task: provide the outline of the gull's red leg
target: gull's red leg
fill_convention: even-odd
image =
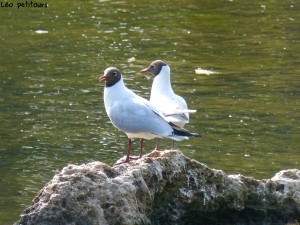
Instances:
[[[139,158],[142,158],[143,152],[144,139],[142,137],[140,140],[140,151]]]
[[[129,162],[130,160],[130,154],[132,143],[131,139],[129,137],[128,139],[128,143],[127,156],[125,162]]]

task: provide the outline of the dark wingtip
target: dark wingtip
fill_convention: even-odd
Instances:
[[[180,136],[193,137],[202,137],[202,135],[201,134],[189,132],[189,131],[183,128],[181,128],[177,126],[171,122],[169,122],[169,123],[173,129],[173,133],[176,135]]]
[[[192,133],[184,129],[180,129],[173,127],[173,131],[175,135],[181,136],[192,137],[202,137],[202,135],[197,133]]]
[[[190,136],[197,137],[202,137],[202,135],[197,133],[191,133],[192,135]]]

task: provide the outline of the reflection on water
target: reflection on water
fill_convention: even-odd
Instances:
[[[164,1],[164,3],[132,1],[76,1],[71,4],[67,1],[51,3],[47,9],[0,9],[1,26],[0,87],[1,118],[0,175],[0,224],[10,224],[29,203],[39,189],[68,163],[80,164],[98,160],[111,164],[124,155],[127,143],[126,136],[111,125],[104,109],[102,97],[103,85],[98,83],[98,78],[107,66],[116,66],[123,72],[126,85],[142,96],[148,98],[152,81],[137,73],[155,59],[162,59],[170,64],[174,91],[185,97],[190,107],[198,110],[187,126],[189,130],[203,134],[202,138],[177,143],[177,147],[187,155],[217,169],[221,169],[229,173],[240,173],[258,178],[268,178],[281,169],[298,168],[299,128],[299,89],[300,85],[298,61],[299,57],[299,5],[294,2],[273,2],[197,1],[189,0],[184,2]],[[209,76],[194,73],[197,67],[218,72]],[[154,141],[146,141],[145,148],[148,153],[155,145]],[[162,147],[168,148],[171,141],[162,141]],[[138,154],[138,142],[134,142],[135,153]]]

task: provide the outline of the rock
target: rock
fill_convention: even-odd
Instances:
[[[112,167],[99,161],[82,165],[68,165],[47,184],[34,199],[32,205],[23,212],[19,221],[14,224],[22,225],[59,225],[66,224],[71,225],[142,224],[223,224],[237,225],[250,224],[276,224],[297,223],[300,219],[300,171],[295,169],[280,171],[272,179],[258,180],[240,175],[226,175],[223,171],[212,169],[201,163],[186,157],[179,150],[167,150],[162,152],[154,151],[140,159]]]

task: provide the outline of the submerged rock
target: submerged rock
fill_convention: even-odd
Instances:
[[[179,150],[154,151],[141,159],[112,167],[99,161],[82,165],[68,165],[47,184],[34,199],[32,205],[23,212],[20,219],[16,224],[21,225],[57,225],[68,224],[72,225],[139,224],[223,224],[283,224],[300,221],[300,171],[295,169],[280,171],[272,179],[258,180],[240,175],[226,175],[223,171],[212,169],[201,163],[186,157]]]

